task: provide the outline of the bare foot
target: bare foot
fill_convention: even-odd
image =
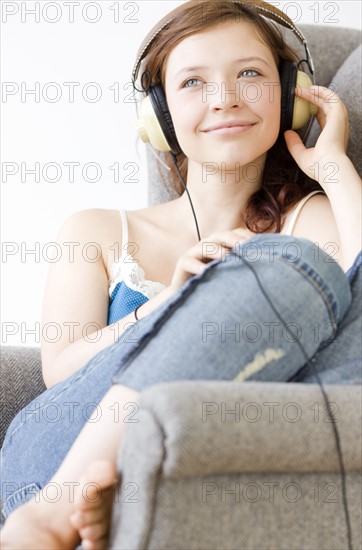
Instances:
[[[112,507],[116,486],[118,482],[116,466],[111,462],[107,460],[96,460],[87,469],[84,475],[80,480],[80,484],[77,492],[75,498],[74,506],[75,510],[70,519],[71,524],[77,529],[82,540],[82,547],[85,550],[107,550]]]
[[[74,550],[80,542],[79,534],[70,523],[58,519],[57,525],[53,527],[51,521],[38,502],[31,500],[11,513],[7,519],[1,532],[1,542],[0,549],[6,550]]]

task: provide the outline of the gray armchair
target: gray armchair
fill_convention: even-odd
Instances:
[[[197,382],[161,383],[142,392],[138,423],[126,425],[125,442],[118,458],[121,477],[113,511],[110,548],[117,550],[170,549],[299,549],[348,549],[342,484],[332,427],[320,389],[315,383],[269,383]],[[360,107],[361,77],[361,51],[359,30],[303,25],[303,30],[309,42],[316,66],[317,83],[333,87],[350,109],[351,139],[348,153],[358,170],[362,173]],[[362,388],[360,380],[347,381],[342,384],[327,383],[326,389],[337,422],[343,456],[353,550],[362,548],[361,456]],[[7,427],[16,413],[45,389],[41,374],[40,350],[35,348],[3,347],[1,353],[1,444]],[[149,155],[150,173],[149,205],[176,198],[174,194],[162,187],[155,169],[154,157]],[[360,270],[354,284],[355,323],[360,323],[361,284]],[[360,339],[345,337],[346,346],[354,346],[358,355],[360,351]],[[308,143],[315,141],[319,129],[314,125]]]

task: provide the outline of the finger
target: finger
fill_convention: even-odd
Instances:
[[[328,88],[321,86],[313,85],[306,87],[301,86],[297,85],[295,89],[295,94],[303,96],[308,96],[313,102],[318,103],[336,103],[340,101],[338,95],[332,90]]]
[[[208,261],[204,262],[200,259],[194,257],[188,256],[190,257],[183,257],[182,261],[180,265],[182,271],[188,274],[193,275],[197,274],[201,272],[205,269],[208,264]],[[214,257],[211,259],[215,259]],[[187,277],[183,278],[187,279]]]
[[[316,118],[321,129],[323,130],[326,124],[327,119],[326,114],[321,110],[323,109],[318,109],[318,111],[316,115]]]
[[[347,109],[337,93],[330,89],[322,86],[314,86],[306,87],[296,86],[295,91],[296,95],[313,103],[317,106],[319,111],[322,111],[326,113],[335,108],[338,107],[345,113],[347,113]]]
[[[236,228],[236,229],[213,234],[207,239],[205,239],[201,242],[210,243],[215,243],[216,245],[221,244],[227,246],[231,248],[241,241],[244,241],[251,238],[255,236],[255,233],[247,229],[243,228]]]
[[[331,89],[323,86],[313,85],[306,89],[317,99],[320,103],[329,104],[337,104],[344,105],[338,94]]]
[[[226,254],[230,253],[230,249],[236,245],[228,246],[224,243],[216,244],[217,243],[212,243],[214,246],[211,247],[209,246],[202,247],[201,251],[197,256],[198,259],[202,261],[207,261],[205,262],[211,261],[215,259],[225,259]]]
[[[215,239],[211,240],[206,239],[200,242],[200,245],[196,251],[195,249],[195,254],[199,257],[203,257],[205,256],[210,257],[220,252],[220,251],[225,253],[225,251],[229,252],[233,248],[239,244],[239,242],[245,240],[245,238],[234,234],[231,236],[227,235],[221,236],[216,241]]]
[[[332,114],[333,114],[334,121],[337,125],[342,124],[348,124],[348,113],[346,108],[336,93],[329,89],[321,86],[312,86],[308,88],[295,87],[296,95],[312,103],[318,107],[316,117],[321,130],[323,130]],[[335,131],[335,126],[331,130]]]
[[[349,128],[349,116],[348,109],[338,95],[330,89],[322,86],[312,86],[308,88],[296,87],[296,94],[305,99],[318,105],[317,119],[321,129],[325,128],[328,119],[331,118],[330,128],[332,132],[337,132],[336,136],[341,133],[341,125],[345,127],[344,138],[345,146],[348,142]],[[333,112],[333,118],[331,116]]]
[[[291,130],[288,130],[284,132],[284,134],[285,140],[289,151],[293,157],[295,159],[306,150],[306,148],[302,141],[300,137],[295,131]]]

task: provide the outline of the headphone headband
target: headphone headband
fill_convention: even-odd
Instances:
[[[304,46],[306,54],[306,60],[311,73],[314,75],[314,65],[307,43],[306,39],[302,33],[295,25],[289,17],[276,7],[261,0],[226,0],[226,3],[230,2],[253,7],[258,14],[266,17],[292,30],[299,40]],[[132,74],[132,81],[135,85],[137,79],[140,66],[142,61],[147,54],[154,40],[167,24],[173,21],[178,14],[184,11],[185,3],[170,12],[159,21],[149,32],[143,41],[138,51],[135,65]],[[189,0],[189,3],[199,4],[201,5],[209,0]],[[220,4],[220,0],[212,0],[216,4]]]

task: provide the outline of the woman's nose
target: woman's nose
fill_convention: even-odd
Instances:
[[[220,81],[216,82],[208,83],[205,90],[205,99],[209,104],[210,108],[217,109],[228,109],[240,106],[243,102],[243,96],[240,82],[232,81]]]

